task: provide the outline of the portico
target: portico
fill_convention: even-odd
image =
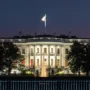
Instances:
[[[28,45],[27,45],[25,49],[27,50],[26,53],[26,61],[25,65],[28,67],[32,68],[34,66],[36,68],[41,68],[42,64],[42,60],[45,60],[46,62],[47,67],[55,68],[56,66],[59,67],[64,66],[65,68],[65,47],[62,45],[55,45],[51,44],[47,45],[43,44],[34,45],[36,44],[30,45],[32,44]]]

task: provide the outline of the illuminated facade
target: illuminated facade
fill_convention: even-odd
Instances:
[[[33,66],[37,68],[41,68],[43,60],[47,62],[46,63],[47,67],[51,67],[52,68],[64,66],[64,67],[68,67],[67,63],[67,59],[66,61],[65,57],[68,53],[68,51],[70,48],[69,46],[73,44],[71,43],[69,43],[57,42],[57,40],[53,41],[43,41],[45,40],[41,41],[39,39],[36,43],[36,41],[24,43],[15,43],[20,49],[21,50],[21,54],[25,56],[25,66],[28,67],[32,68]]]
[[[88,39],[65,39],[53,37],[33,37],[35,38],[21,39],[0,39],[0,41],[4,42],[5,41],[13,42],[13,43],[17,45],[20,50],[22,55],[24,55],[25,59],[26,60],[23,60],[22,64],[26,66],[25,67],[33,68],[34,67],[39,70],[40,70],[42,66],[42,62],[45,61],[46,63],[47,68],[50,67],[48,68],[53,68],[57,67],[59,68],[61,67],[68,68],[68,61],[66,59],[66,54],[67,56],[69,49],[70,51],[70,47],[73,43],[73,41],[76,41],[74,40],[81,42],[87,42],[90,40]]]

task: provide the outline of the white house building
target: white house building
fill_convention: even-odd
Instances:
[[[16,38],[12,39],[13,38],[7,39],[0,39],[0,42],[12,42],[17,45],[20,50],[22,55],[24,55],[25,59],[23,61],[23,65],[24,63],[25,67],[29,67],[30,68],[35,67],[36,69],[40,69],[42,66],[42,62],[45,61],[46,63],[47,69],[48,67],[52,68],[59,67],[59,68],[63,66],[64,68],[68,68],[68,60],[66,58],[66,54],[67,56],[69,49],[70,51],[70,47],[73,43],[73,41],[76,41],[74,40],[81,42],[86,42],[86,43],[90,41],[90,39],[66,39],[54,37],[46,37],[40,36],[42,37],[35,37],[24,39],[14,39]]]

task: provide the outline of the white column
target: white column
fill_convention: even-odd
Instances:
[[[29,68],[30,66],[31,61],[30,58],[30,46],[28,46],[28,49],[29,53],[28,54],[29,60],[28,64],[29,62]]]
[[[62,66],[65,66],[65,48],[66,47],[62,46]]]
[[[27,46],[28,50],[28,67],[30,67],[30,50],[29,45]]]
[[[26,46],[25,51],[26,51],[26,55],[25,66],[28,67],[29,67],[29,48],[30,47]]]
[[[57,62],[57,46],[55,44],[55,63],[54,68],[56,66]]]
[[[30,69],[31,67],[31,46],[33,45],[30,45],[29,48],[29,57]]]
[[[41,56],[40,61],[40,69],[42,66],[42,45],[40,45],[40,58]]]
[[[34,65],[36,68],[35,56],[36,52],[35,54],[35,45],[33,45],[34,47]]]
[[[48,45],[48,67],[50,67],[50,45]]]
[[[61,44],[60,51],[60,66],[62,66],[62,46]]]

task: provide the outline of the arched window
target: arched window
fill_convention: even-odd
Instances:
[[[60,49],[58,47],[57,52],[57,54],[60,54]]]
[[[34,60],[32,59],[31,58],[30,63],[31,67],[35,66],[34,65]]]
[[[44,54],[48,53],[47,52],[47,48],[44,48]]]
[[[51,53],[53,53],[53,48],[51,48]]]
[[[25,48],[22,49],[22,54],[25,54]]]
[[[67,68],[68,64],[68,60],[65,60],[65,65]]]
[[[65,54],[68,54],[69,50],[66,48],[65,50]]]
[[[39,48],[37,48],[37,52],[39,55]]]

